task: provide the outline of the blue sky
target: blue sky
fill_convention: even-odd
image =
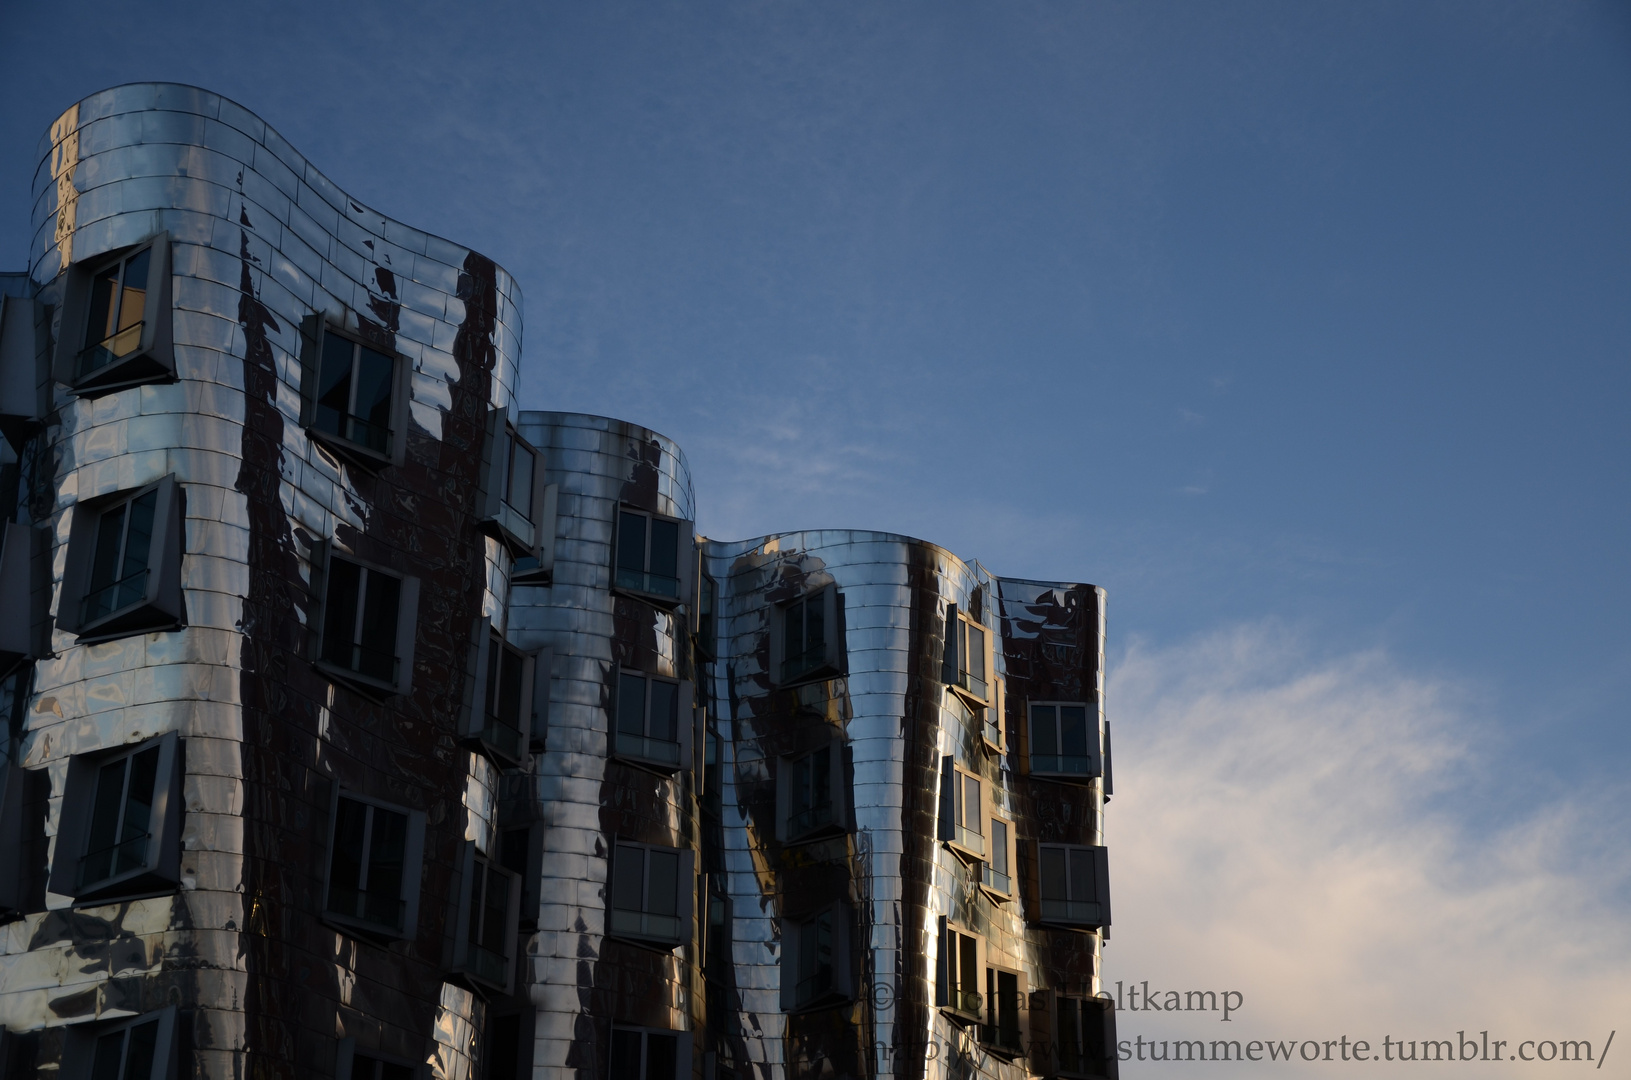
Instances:
[[[1631,196],[1631,8],[1622,3],[793,3],[639,3],[438,6],[362,5],[81,4],[73,27],[42,5],[12,6],[0,45],[0,264],[23,265],[35,144],[53,116],[84,94],[123,81],[166,78],[211,87],[259,113],[360,201],[491,254],[525,290],[523,406],[608,413],[655,427],[685,446],[697,478],[701,531],[724,539],[817,525],[883,528],[928,537],[1005,574],[1092,580],[1109,589],[1114,665],[1136,691],[1111,706],[1127,765],[1217,702],[1199,690],[1177,705],[1156,690],[1217,669],[1220,641],[1237,643],[1239,669],[1286,691],[1324,678],[1301,722],[1311,731],[1356,731],[1333,686],[1373,701],[1429,701],[1464,767],[1401,792],[1399,836],[1433,823],[1471,865],[1549,820],[1628,824],[1631,672]],[[1573,889],[1601,898],[1606,923],[1631,922],[1626,870],[1588,830],[1555,834]]]

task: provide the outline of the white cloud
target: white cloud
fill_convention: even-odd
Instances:
[[[1103,969],[1107,984],[1148,980],[1152,989],[1238,989],[1245,1004],[1227,1025],[1214,1014],[1120,1012],[1121,1039],[1366,1039],[1380,1053],[1382,1037],[1456,1040],[1458,1029],[1507,1041],[1506,1056],[1524,1039],[1587,1039],[1597,1054],[1612,1028],[1631,1029],[1631,903],[1627,900],[1626,792],[1579,790],[1542,797],[1518,747],[1502,744],[1499,729],[1471,689],[1410,674],[1380,651],[1313,661],[1283,627],[1237,628],[1173,649],[1135,645],[1109,678],[1119,791],[1107,813],[1116,924]],[[1257,1074],[1270,1065],[1129,1064],[1127,1076],[1191,1075],[1210,1069]],[[1550,1076],[1559,1065],[1472,1065],[1466,1075]],[[1621,1030],[1610,1053],[1612,1076],[1631,1066],[1631,1030]],[[1273,1065],[1273,1075],[1315,1077],[1342,1065]]]

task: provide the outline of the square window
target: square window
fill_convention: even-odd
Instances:
[[[984,956],[984,940],[940,916],[939,923],[939,944],[936,965],[936,997],[938,1006],[948,1011],[954,1019],[977,1022],[982,1017]]]
[[[65,1076],[101,1080],[174,1080],[181,1042],[178,1009],[170,1008],[114,1022],[75,1025],[67,1030],[61,1070]]]
[[[324,917],[348,930],[379,938],[410,938],[415,935],[426,815],[336,788],[331,808],[328,864],[325,885]]]
[[[613,576],[613,588],[665,606],[692,602],[693,564],[696,558],[691,522],[658,515],[624,505],[618,508]]]
[[[785,844],[849,831],[853,827],[850,770],[842,738],[834,737],[817,749],[803,755],[781,758],[777,764],[778,838]]]
[[[608,1080],[684,1080],[692,1075],[691,1033],[618,1025],[612,1027],[608,1067]]]
[[[855,995],[851,976],[850,911],[845,904],[834,904],[800,920],[784,920],[782,929],[781,992],[783,1010],[789,1012],[830,1006],[850,1001]]]
[[[302,327],[304,342],[301,360],[302,424],[311,436],[352,463],[373,470],[402,460],[404,419],[408,378],[407,362],[381,341],[371,341],[364,335],[340,331],[315,314]]]
[[[984,783],[979,777],[957,765],[950,755],[942,758],[942,772],[940,838],[966,859],[981,860],[986,856]]]
[[[1085,703],[1046,703],[1032,702],[1029,709],[1028,761],[1031,775],[1085,781],[1101,775],[1102,763],[1097,710]]]
[[[491,618],[483,616],[475,622],[466,679],[465,703],[461,719],[462,735],[480,746],[502,767],[520,764],[528,747],[541,738],[547,716],[548,666],[552,661],[552,649],[530,654],[512,645],[492,625]],[[545,674],[541,684],[537,676],[540,666]]]
[[[943,678],[946,683],[979,705],[991,705],[993,698],[994,663],[992,634],[980,621],[954,605],[948,605],[948,609]]]
[[[770,675],[772,684],[785,687],[816,679],[843,675],[846,669],[844,608],[842,595],[834,585],[828,585],[771,608],[769,651]]]
[[[689,681],[666,678],[636,671],[620,670],[616,694],[614,744],[616,757],[669,772],[691,764],[691,733],[693,724],[692,685]]]
[[[411,688],[419,578],[402,575],[333,551],[331,543],[314,553],[314,565],[321,565],[322,608],[315,651],[319,669],[367,694],[406,693]]]
[[[1017,1055],[1023,1052],[1028,1028],[1028,998],[1024,973],[995,967],[987,967],[985,973],[984,1013],[980,1028],[980,1040],[991,1048],[1009,1055]]]
[[[151,485],[87,501],[74,507],[57,620],[58,627],[76,633],[82,643],[181,627],[185,620],[180,576],[185,534],[183,488],[173,477],[167,477]]]
[[[1113,1080],[1119,1076],[1119,1070],[1114,1002],[1104,998],[1082,998],[1055,994],[1055,1065],[1058,1075]]]
[[[70,760],[49,889],[79,902],[124,899],[173,891],[179,883],[179,859],[182,819],[183,743],[174,732],[128,748],[76,756]]]
[[[1041,844],[1038,848],[1038,872],[1040,921],[1046,923],[1087,928],[1102,928],[1110,925],[1110,902],[1106,848],[1099,846]]]
[[[617,841],[612,862],[609,931],[611,936],[667,950],[690,941],[694,876],[694,852],[690,850]]]
[[[522,581],[529,584],[548,583],[537,576],[546,572],[545,561],[552,563],[556,493],[546,485],[544,455],[521,436],[510,421],[507,408],[490,410],[483,454],[483,487],[479,498],[481,524],[485,530],[505,543],[516,558]]]
[[[162,233],[143,244],[70,268],[65,283],[53,377],[79,396],[93,397],[142,383],[174,380],[175,375],[171,331],[171,293],[170,246],[167,234]]]
[[[476,850],[474,843],[468,842],[464,846],[461,884],[453,920],[452,969],[480,985],[508,995],[514,978],[521,885],[520,876]]]

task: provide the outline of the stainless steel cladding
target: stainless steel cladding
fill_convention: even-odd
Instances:
[[[698,538],[691,473],[678,446],[644,427],[591,415],[517,411],[521,297],[492,260],[363,208],[241,107],[196,88],[151,83],[97,93],[62,114],[40,148],[29,273],[0,276],[0,718],[0,860],[17,871],[0,883],[0,1073],[16,1077],[283,1078],[490,1080],[802,1080],[887,1075],[915,1080],[1116,1076],[1114,1012],[1096,994],[1111,919],[1103,807],[1114,789],[1103,681],[1104,591],[1089,585],[998,578],[928,542],[879,532],[811,531],[729,543]]]

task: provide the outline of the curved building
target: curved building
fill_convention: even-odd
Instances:
[[[1110,917],[1103,811],[1110,789],[1109,730],[1103,711],[1104,592],[1090,585],[1004,580],[929,543],[888,534],[825,530],[726,543],[699,538],[689,468],[674,442],[622,420],[517,409],[521,295],[511,277],[484,256],[384,217],[338,189],[263,122],[232,102],[193,87],[146,83],[96,93],[62,114],[40,146],[28,270],[0,276],[0,708],[8,725],[0,803],[0,902],[0,1067],[6,1080],[333,1077],[343,1080],[633,1080],[1116,1075],[1114,1019],[1097,974]]]

